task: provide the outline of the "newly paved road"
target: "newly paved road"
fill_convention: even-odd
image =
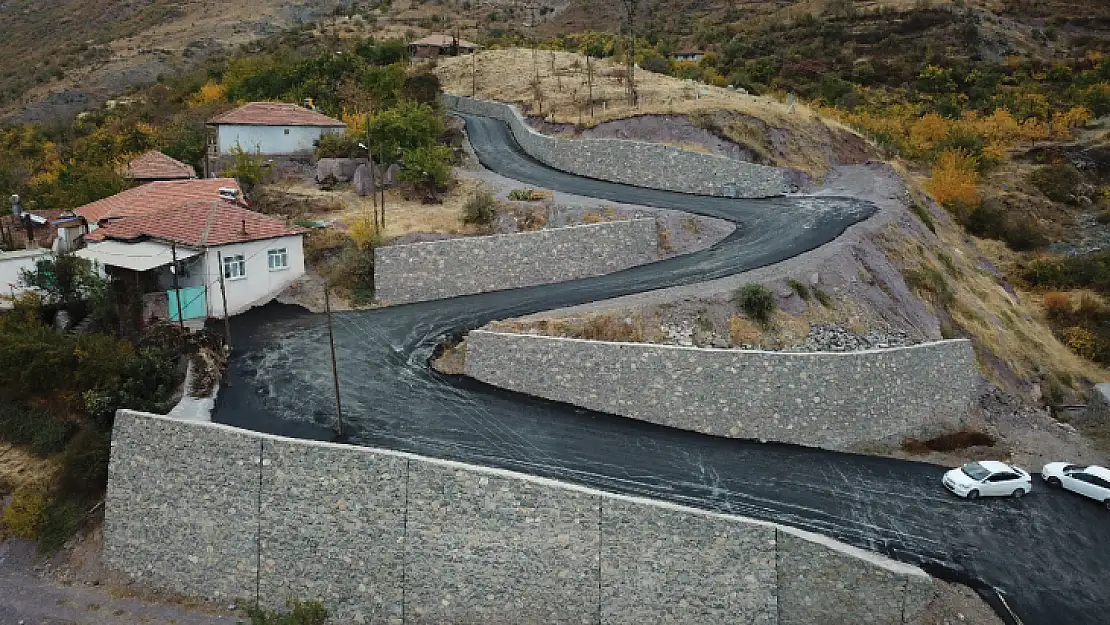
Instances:
[[[598,488],[788,524],[919,565],[942,577],[1000,591],[1027,625],[1100,625],[1110,622],[1110,514],[1094,503],[1041,487],[1024,500],[961,501],[947,494],[939,484],[943,468],[919,463],[720,438],[674,430],[502,391],[465,378],[437,374],[426,364],[439,340],[493,320],[732,274],[788,258],[832,240],[873,210],[860,201],[832,198],[786,198],[752,201],[706,198],[623,186],[576,177],[546,168],[521,153],[498,121],[467,117],[468,134],[483,164],[499,173],[536,186],[618,201],[677,209],[732,220],[740,225],[735,233],[709,250],[593,279],[374,310],[335,314],[336,336],[344,412],[353,442],[520,471]],[[292,307],[272,306],[235,318],[232,330],[235,346],[228,387],[221,394],[215,420],[246,428],[308,438],[329,438],[334,402],[324,319]]]

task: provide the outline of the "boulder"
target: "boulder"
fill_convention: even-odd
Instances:
[[[339,182],[350,182],[353,178],[357,168],[362,163],[366,160],[343,158],[324,158],[317,161],[316,168],[316,175],[315,177],[318,182],[331,178]]]
[[[353,177],[353,186],[356,193],[360,196],[370,196],[376,189],[376,185],[369,166],[364,163],[358,166],[355,171]]]

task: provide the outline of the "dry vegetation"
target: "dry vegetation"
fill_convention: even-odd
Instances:
[[[820,179],[828,169],[827,153],[830,135],[858,135],[836,121],[823,119],[800,101],[793,110],[777,97],[751,95],[641,70],[635,71],[639,102],[631,108],[626,101],[622,64],[612,59],[593,60],[593,115],[590,110],[585,56],[569,52],[539,51],[533,64],[532,50],[514,49],[482,51],[475,59],[464,57],[440,59],[435,70],[446,92],[466,96],[475,95],[472,85],[477,66],[477,98],[518,103],[526,114],[539,115],[552,122],[576,124],[585,127],[633,116],[670,114],[690,116],[701,123],[719,125],[722,134],[733,140],[771,155],[767,128],[789,130],[789,143],[776,160],[779,165],[798,168]],[[538,71],[543,101],[535,99],[534,75]],[[732,115],[725,123],[712,119],[721,112]]]

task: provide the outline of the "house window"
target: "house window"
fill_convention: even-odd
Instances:
[[[268,250],[268,266],[270,271],[284,270],[288,268],[288,257],[286,248],[276,249]]]
[[[286,128],[284,130],[284,134],[287,135],[291,134],[290,133],[290,129]]]
[[[245,277],[245,260],[243,255],[230,255],[223,257],[223,274],[225,279],[239,279]]]

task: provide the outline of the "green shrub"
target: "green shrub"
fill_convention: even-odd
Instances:
[[[33,540],[37,538],[42,524],[46,505],[45,494],[40,486],[24,485],[16,490],[9,505],[0,518],[0,522],[13,535],[24,539]]]
[[[513,201],[533,201],[538,198],[535,190],[528,188],[523,188],[519,189],[514,189],[509,192],[506,199]]]
[[[111,440],[111,433],[88,427],[79,432],[67,445],[62,457],[62,467],[59,484],[63,492],[83,498],[97,498],[103,493],[107,482]]]
[[[911,205],[910,208],[913,213],[931,232],[936,233],[936,226],[932,216],[927,208],[918,202],[914,201]]]
[[[363,249],[356,245],[352,244],[345,247],[339,255],[326,269],[326,274],[333,285],[349,291],[355,304],[365,304],[372,300],[374,289],[374,253],[372,248]]]
[[[497,211],[497,204],[494,195],[488,189],[479,189],[470,194],[463,208],[463,223],[486,227],[490,226],[496,217]],[[512,199],[512,192],[509,197]]]
[[[344,132],[336,132],[322,135],[318,142],[316,153],[318,158],[357,158],[366,155],[366,151],[359,147],[359,139]]]
[[[28,447],[31,452],[39,456],[45,456],[62,451],[73,432],[72,424],[48,412],[41,410],[27,410],[14,405],[6,405],[0,411],[0,440],[14,444]]]
[[[1033,261],[1026,266],[1021,275],[1030,285],[1061,290],[1088,288],[1105,293],[1110,292],[1110,250],[1104,250],[1080,256],[1057,258],[1041,258]]]
[[[80,528],[83,523],[85,515],[85,509],[81,504],[72,500],[66,500],[54,499],[46,505],[37,537],[39,552],[46,554],[52,554],[59,550]]]
[[[788,283],[792,290],[802,299],[806,301],[810,301],[811,295],[809,289],[805,284],[795,279],[789,279]]]
[[[288,611],[284,613],[253,608],[248,610],[248,614],[251,620],[251,625],[324,625],[328,616],[328,612],[320,602],[314,601],[304,601],[290,600],[286,603]]]
[[[816,300],[823,306],[827,308],[831,308],[833,306],[832,299],[824,290],[815,287],[813,290],[813,295]]]
[[[1053,201],[1067,203],[1075,203],[1077,199],[1077,193],[1081,178],[1078,170],[1070,164],[1066,163],[1041,167],[1033,171],[1027,176],[1027,180],[1036,187],[1047,197]]]
[[[734,300],[739,307],[746,315],[762,324],[769,323],[777,306],[774,293],[768,288],[759,284],[751,283],[743,286],[734,294]]]

